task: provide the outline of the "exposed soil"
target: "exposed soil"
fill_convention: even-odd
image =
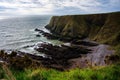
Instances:
[[[88,67],[97,66],[105,66],[106,65],[105,61],[105,57],[109,55],[112,55],[114,52],[114,50],[112,50],[111,51],[110,46],[102,44],[92,47],[89,47],[87,48],[92,50],[91,53],[85,54],[87,55],[83,55],[83,57],[79,58],[71,59],[69,62],[73,63],[72,64],[71,68],[75,68],[78,67],[81,68],[86,67],[90,66]]]

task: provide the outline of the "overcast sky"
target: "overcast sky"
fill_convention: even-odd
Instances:
[[[0,14],[1,18],[3,16],[10,16],[27,15],[56,15],[60,14],[58,15],[76,14],[81,14],[98,13],[111,12],[116,11],[120,11],[120,0],[0,0]]]

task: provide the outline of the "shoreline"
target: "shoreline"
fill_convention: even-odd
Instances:
[[[37,44],[37,47],[33,49],[41,53],[43,53],[49,57],[38,56],[33,54],[17,51],[10,51],[13,52],[15,52],[15,55],[12,54],[14,53],[11,53],[11,55],[13,55],[10,59],[10,55],[9,53],[7,56],[6,54],[6,59],[7,57],[8,56],[10,60],[12,59],[14,57],[14,58],[16,61],[19,56],[21,60],[21,61],[25,59],[20,56],[27,56],[29,60],[34,62],[35,61],[34,65],[36,65],[36,62],[39,66],[42,65],[44,67],[49,68],[53,68],[59,70],[66,70],[76,68],[84,68],[94,66],[104,66],[110,63],[105,63],[105,60],[106,56],[109,56],[113,54],[115,52],[112,50],[107,50],[108,46],[103,44],[98,44],[95,42],[87,40],[76,40],[78,39],[70,41],[66,39],[65,40],[63,39],[59,39],[63,41],[63,42],[67,42],[68,43],[58,46],[51,44],[47,43],[43,43]],[[38,29],[36,30],[35,28],[35,31],[37,31],[49,39],[56,39],[60,40],[57,38],[59,38],[57,35],[57,37],[53,35],[50,33],[48,33]],[[12,61],[10,62],[16,64],[18,62],[16,62]],[[24,64],[23,68],[26,67],[26,64]],[[107,51],[109,55],[106,54]],[[29,66],[32,64],[28,64]],[[101,51],[102,49],[103,51],[103,52]],[[39,37],[41,36],[36,36]],[[70,51],[72,50],[73,52]],[[29,47],[28,45],[27,47]],[[99,57],[100,56],[102,57]],[[92,59],[94,60],[91,60]]]

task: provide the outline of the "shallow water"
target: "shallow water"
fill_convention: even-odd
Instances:
[[[28,16],[26,17],[21,17],[6,19],[1,19],[0,22],[0,49],[15,49],[27,52],[31,52],[36,53],[33,49],[33,47],[24,48],[26,47],[23,47],[29,45],[34,45],[40,42],[47,42],[59,45],[60,44],[62,43],[56,40],[48,40],[44,37],[43,36],[41,37],[36,37],[36,34],[38,34],[38,32],[35,32],[34,29],[37,28],[44,30],[47,30],[43,27],[47,24],[48,24],[49,20],[50,20],[51,16]]]

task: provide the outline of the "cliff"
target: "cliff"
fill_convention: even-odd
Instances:
[[[95,40],[102,43],[106,43],[114,45],[118,44],[120,41],[120,12],[115,12],[113,13],[98,14],[82,15],[74,15],[58,16],[53,16],[50,21],[48,25],[45,27],[48,29],[53,33],[58,35],[67,37],[76,38],[88,38],[92,40]]]

